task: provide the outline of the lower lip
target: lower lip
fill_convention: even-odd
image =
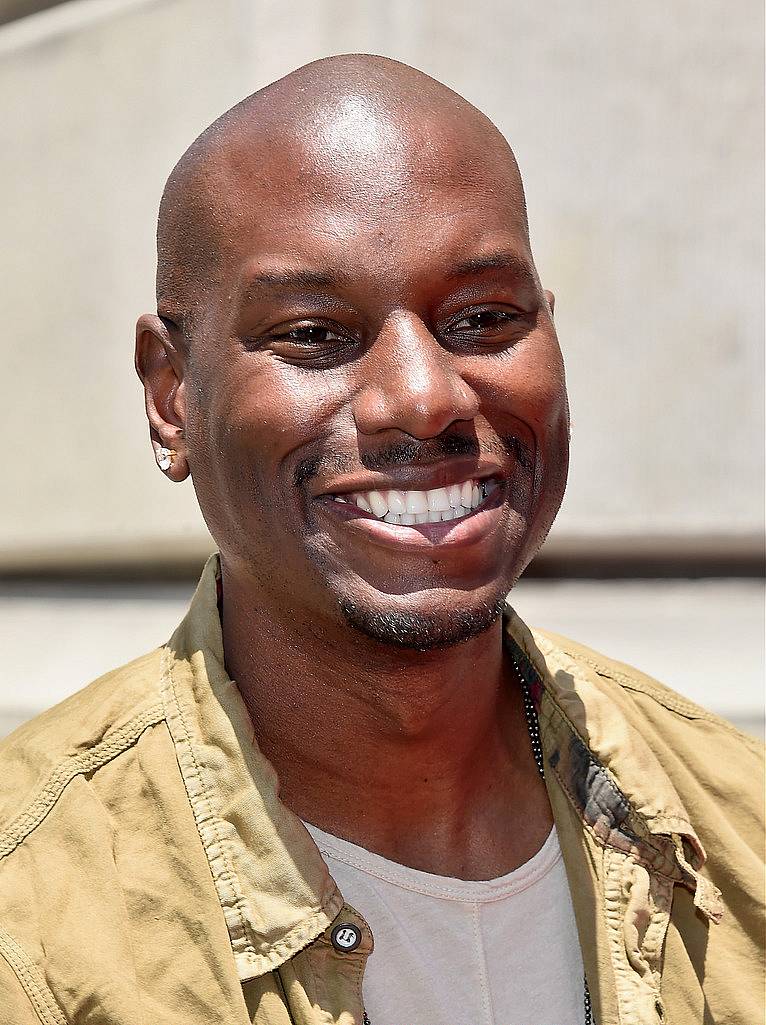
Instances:
[[[494,532],[501,520],[505,487],[499,485],[473,512],[459,519],[442,522],[402,525],[388,524],[364,513],[351,503],[340,503],[325,496],[319,500],[320,507],[344,525],[372,543],[397,549],[431,553],[475,544]]]

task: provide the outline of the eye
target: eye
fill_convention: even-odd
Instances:
[[[347,342],[348,338],[329,327],[318,324],[302,324],[294,326],[286,331],[277,331],[271,334],[271,340],[289,343],[302,347],[322,347]]]
[[[485,309],[471,312],[451,324],[447,330],[448,334],[491,336],[498,335],[522,318],[520,313],[512,310]]]
[[[282,362],[311,369],[327,369],[342,364],[358,355],[362,343],[350,329],[333,321],[323,322],[318,319],[284,322],[255,338],[243,338],[245,346],[252,351],[270,351],[275,358]]]

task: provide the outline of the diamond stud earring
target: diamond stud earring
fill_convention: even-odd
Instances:
[[[157,464],[161,470],[165,471],[170,468],[176,455],[176,451],[165,447],[161,447],[156,452],[156,458]]]

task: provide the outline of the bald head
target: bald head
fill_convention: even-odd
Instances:
[[[459,643],[489,628],[517,576],[542,541],[560,503],[566,474],[567,412],[563,368],[552,318],[551,295],[543,291],[530,249],[523,191],[513,154],[492,122],[455,93],[411,68],[379,57],[343,56],[310,64],[241,102],[204,132],[175,167],[163,196],[159,228],[159,313],[138,318],[136,354],[157,459],[174,481],[191,475],[202,512],[221,552],[225,592],[239,594],[250,609],[271,607],[272,622],[351,627],[380,642],[423,649]],[[504,482],[458,545],[441,519],[436,533],[388,538],[342,495],[362,490],[429,487],[464,479],[476,476]]]
[[[184,153],[168,179],[160,206],[158,229],[157,303],[159,313],[179,327],[188,341],[196,332],[213,294],[221,294],[230,246],[230,225],[245,216],[258,217],[258,195],[277,196],[286,209],[312,195],[317,202],[342,207],[362,194],[371,202],[371,219],[396,217],[399,203],[428,196],[446,180],[462,182],[468,192],[472,183],[490,180],[511,199],[524,235],[527,231],[523,189],[516,161],[506,141],[489,119],[460,96],[423,73],[390,59],[365,54],[329,57],[303,67],[241,101],[209,126]]]

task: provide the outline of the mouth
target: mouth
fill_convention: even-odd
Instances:
[[[461,482],[427,490],[401,490],[395,489],[362,491],[325,496],[334,504],[351,506],[350,512],[394,526],[418,526],[462,520],[474,513],[499,487],[500,479],[491,477],[479,479],[468,478]]]
[[[480,478],[470,477],[447,486],[428,489],[380,489],[320,495],[319,504],[337,524],[351,530],[354,536],[384,547],[424,554],[437,548],[441,550],[455,550],[476,544],[490,537],[502,522],[507,483],[501,476]]]

